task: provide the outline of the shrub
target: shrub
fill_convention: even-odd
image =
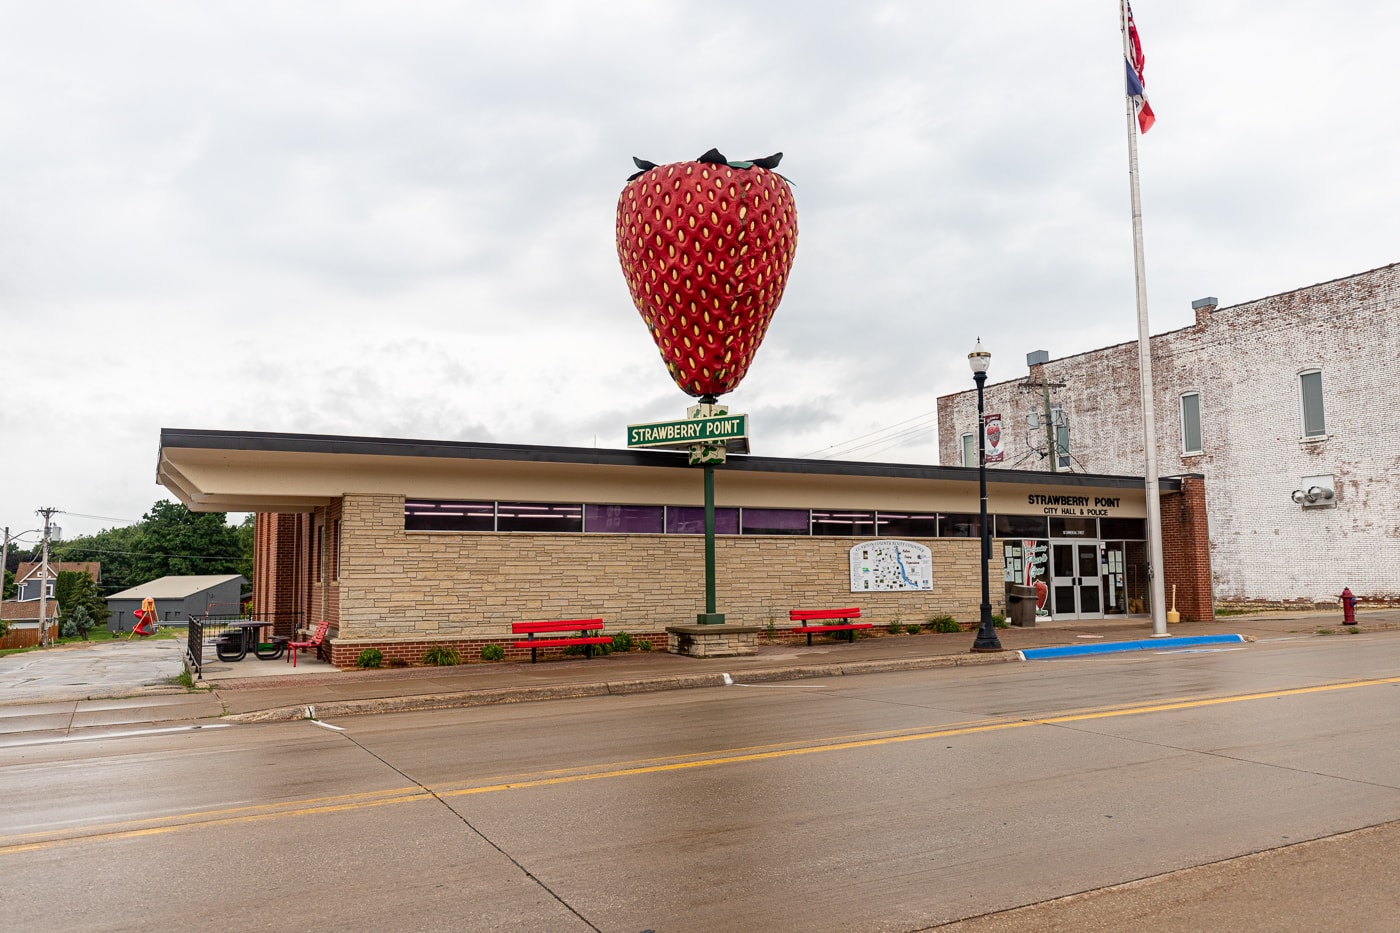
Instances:
[[[631,635],[625,631],[621,631],[612,635],[612,650],[619,652],[627,652],[632,650],[634,646],[634,641]]]
[[[887,624],[887,630],[889,634],[896,635],[900,633],[903,629],[903,624],[901,619],[896,617]]]
[[[439,644],[428,649],[423,660],[426,665],[437,666],[452,666],[460,664],[460,656],[455,648]]]
[[[574,645],[566,646],[563,650],[563,654],[567,656],[578,656],[587,654],[590,647],[593,653],[604,656],[610,654],[613,649],[613,644],[599,644],[597,645]],[[579,638],[595,637],[598,633],[587,630],[581,630],[576,633]]]
[[[643,638],[638,640],[637,645],[640,650],[646,652],[652,651],[652,642],[648,639]]]
[[[961,627],[955,619],[949,615],[939,615],[931,617],[926,627],[932,631],[942,633],[956,633],[961,631]]]
[[[398,657],[392,657],[387,659],[387,663],[390,668],[405,668],[409,666],[409,662],[405,659]]]
[[[1004,616],[999,614],[993,614],[992,617],[993,624],[995,628],[1000,628],[1004,629],[1008,627],[1008,623],[1006,621]]]
[[[481,659],[488,662],[501,661],[505,659],[505,653],[503,647],[496,644],[487,644],[481,648]]]
[[[380,668],[383,663],[383,654],[379,649],[373,648],[368,648],[361,651],[358,656],[356,661],[357,667],[363,669]]]
[[[921,626],[916,623],[905,625],[905,632],[911,635],[918,634],[921,630]]]

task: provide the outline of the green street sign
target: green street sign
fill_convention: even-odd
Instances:
[[[627,447],[653,447],[686,448],[696,444],[724,445],[734,452],[747,452],[748,423],[746,414],[737,414],[634,425],[628,425]]]

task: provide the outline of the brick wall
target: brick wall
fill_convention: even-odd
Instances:
[[[1400,445],[1400,264],[1230,307],[1197,309],[1194,325],[1151,338],[1158,465],[1161,475],[1197,474],[1204,477],[1214,595],[1216,602],[1334,602],[1345,585],[1365,601],[1400,601]],[[1075,472],[1141,475],[1144,463],[1136,343],[1127,343],[1049,362],[1032,369],[1032,379],[1066,383],[1050,393],[1070,414]],[[1042,405],[1039,391],[1026,391],[1020,379],[987,387],[986,409],[1003,413],[1008,449],[1004,467],[1049,469],[1029,448],[1045,441],[1025,430],[1026,414]],[[938,399],[940,458],[946,465],[960,462],[959,435],[976,425],[975,391]],[[1321,369],[1328,436],[1319,440],[1301,439],[1299,371]],[[1305,475],[1334,475],[1338,492],[1334,507],[1303,509],[1289,499]],[[1181,444],[1180,396],[1200,392],[1203,454],[1185,456]],[[1006,357],[1036,348],[1007,346]]]
[[[1210,582],[1210,549],[1208,537],[1205,484],[1199,475],[1182,477],[1180,491],[1163,495],[1161,501],[1162,534],[1164,563],[1164,590],[1169,608],[1174,604],[1183,621],[1199,621],[1213,619],[1214,611]]]
[[[511,648],[510,623],[524,620],[603,617],[608,634],[625,631],[664,647],[666,625],[692,623],[704,607],[703,538],[694,535],[468,534],[404,532],[402,496],[349,495],[330,511],[342,519],[340,578],[332,587],[336,608],[329,658],[339,666],[351,666],[366,646],[416,664],[431,644],[456,646],[464,661],[478,661],[482,644],[500,644],[510,657],[528,657],[528,651]],[[977,539],[930,539],[921,541],[933,551],[934,591],[852,594],[849,585],[849,550],[855,539],[811,537],[721,537],[716,544],[718,609],[733,623],[784,626],[789,609],[861,605],[864,617],[882,627],[897,616],[909,623],[947,614],[968,625],[976,621],[980,599]],[[994,602],[1001,603],[1000,564],[993,560]],[[309,566],[313,535],[304,541],[299,566]]]

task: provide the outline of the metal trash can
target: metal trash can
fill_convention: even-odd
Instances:
[[[1007,602],[1007,620],[1010,625],[1021,627],[1035,627],[1037,592],[1033,586],[1012,584],[1007,586],[1006,598]]]

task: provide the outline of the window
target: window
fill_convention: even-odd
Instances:
[[[1180,395],[1180,414],[1182,454],[1187,455],[1199,454],[1203,451],[1200,415],[1200,397],[1198,392],[1187,392]]]
[[[1105,539],[1145,540],[1146,536],[1144,519],[1122,518],[1100,518],[1100,535]]]
[[[980,537],[981,531],[980,514],[975,513],[969,514],[942,514],[940,518],[939,537]]]
[[[1098,539],[1097,519],[1091,518],[1063,518],[1051,517],[1049,521],[1050,533],[1051,538],[1076,537],[1091,539]]]
[[[1317,370],[1301,372],[1299,378],[1301,400],[1302,434],[1304,438],[1326,437],[1326,430],[1323,401],[1322,372]]]
[[[704,534],[704,507],[690,507],[668,506],[666,510],[666,534]],[[715,528],[716,534],[738,535],[739,531],[739,509],[730,507],[715,507]]]
[[[497,507],[497,532],[529,532],[546,533],[583,532],[583,510],[581,505],[560,505],[498,502]]]
[[[812,510],[811,515],[811,534],[821,536],[874,536],[876,532],[875,512],[866,511],[840,511]]]
[[[878,535],[892,537],[937,537],[937,515],[933,513],[913,513],[880,511],[877,515]]]
[[[809,514],[807,510],[781,509],[744,508],[741,515],[741,533],[747,535],[761,534],[766,535],[810,535]]]
[[[493,502],[437,502],[409,501],[405,504],[405,531],[482,531],[489,532],[495,530],[495,507]]]
[[[961,435],[962,453],[962,466],[978,466],[978,452],[975,433],[966,433]]]
[[[664,532],[664,506],[594,505],[584,505],[584,530],[591,533],[642,533],[659,534]]]
[[[1026,516],[997,514],[992,527],[994,537],[1016,539],[1042,539],[1047,537],[1047,519],[1043,516]]]

